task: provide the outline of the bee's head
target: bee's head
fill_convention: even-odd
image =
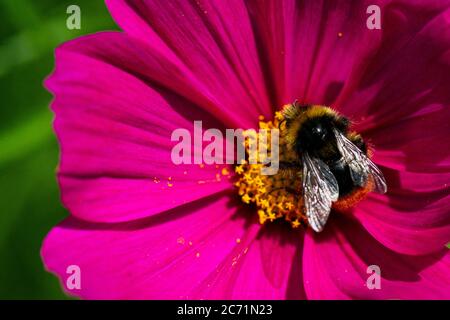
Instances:
[[[296,151],[300,154],[303,152],[316,153],[320,150],[328,145],[333,144],[335,140],[333,129],[336,128],[345,133],[350,122],[345,118],[327,114],[326,114],[321,116],[308,118],[307,120],[303,122],[298,132],[296,142]]]

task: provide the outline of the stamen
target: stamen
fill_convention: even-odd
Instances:
[[[262,175],[261,170],[265,167],[262,163],[264,159],[258,154],[257,164],[250,164],[246,162],[235,167],[235,171],[239,179],[235,184],[238,189],[238,193],[244,203],[256,205],[260,223],[263,224],[268,221],[273,221],[277,219],[282,218],[290,222],[293,228],[299,227],[306,219],[303,213],[303,201],[301,195],[301,177],[298,175],[300,171],[293,168],[287,169],[281,168],[276,175]],[[260,140],[260,134],[256,132],[257,136],[256,139],[245,139],[245,148],[248,154],[251,146],[250,144],[256,141],[266,144],[266,140],[270,141],[270,129],[279,129],[280,130],[279,159],[280,163],[297,161],[298,156],[288,148],[285,136],[285,124],[283,115],[277,111],[273,121],[263,121],[264,117],[260,116],[259,129],[269,129],[266,132],[268,136]],[[244,132],[244,136],[252,135],[256,134],[254,130],[249,130]],[[269,153],[270,151],[270,146],[266,146]]]

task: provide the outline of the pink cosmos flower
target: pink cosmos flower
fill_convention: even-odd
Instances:
[[[218,298],[223,299],[333,299],[450,298],[450,252],[445,246],[450,239],[450,159],[446,141],[450,131],[450,2],[425,0],[373,1],[246,1],[242,0],[184,1],[107,0],[106,4],[123,32],[102,32],[65,43],[56,50],[56,69],[45,84],[54,95],[55,130],[61,145],[61,161],[57,172],[64,204],[72,215],[50,231],[43,244],[42,255],[46,268],[57,275],[65,287],[68,265],[78,265],[81,271],[81,289],[67,290],[71,294],[90,299]],[[205,128],[256,128],[260,114],[271,119],[276,109],[296,99],[302,102],[329,105],[357,122],[355,129],[375,146],[374,160],[384,173],[390,191],[385,195],[371,194],[347,213],[332,212],[324,231],[320,234],[304,228],[294,229],[284,223],[259,224],[254,208],[240,201],[231,176],[223,166],[174,165],[171,161],[171,132],[177,128],[192,128],[192,120],[202,120]],[[372,3],[381,7],[382,30],[368,30],[366,9]],[[381,268],[381,289],[369,290],[366,284],[370,264]]]

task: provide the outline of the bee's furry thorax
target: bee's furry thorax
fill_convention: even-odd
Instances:
[[[333,154],[337,154],[337,147],[332,143],[327,143],[320,146],[315,145],[310,147],[308,146],[305,135],[304,130],[310,123],[318,123],[337,128],[343,132],[347,132],[350,122],[345,118],[340,115],[333,109],[325,106],[317,105],[301,105],[294,103],[284,107],[282,113],[285,118],[286,124],[286,140],[289,147],[296,151],[299,155],[307,149],[314,149],[323,158],[332,158]],[[331,135],[329,141],[333,141]]]

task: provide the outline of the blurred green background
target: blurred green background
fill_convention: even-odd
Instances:
[[[45,272],[39,254],[41,243],[47,232],[69,213],[60,204],[58,187],[54,176],[59,157],[58,145],[52,130],[52,114],[48,107],[52,97],[42,86],[43,79],[52,71],[54,63],[53,53],[56,46],[65,41],[87,34],[103,30],[117,29],[102,0],[0,0],[0,120],[0,299],[42,299],[67,298],[60,289],[57,278]],[[68,30],[66,26],[67,14],[67,7],[74,4],[81,8],[81,30]]]

